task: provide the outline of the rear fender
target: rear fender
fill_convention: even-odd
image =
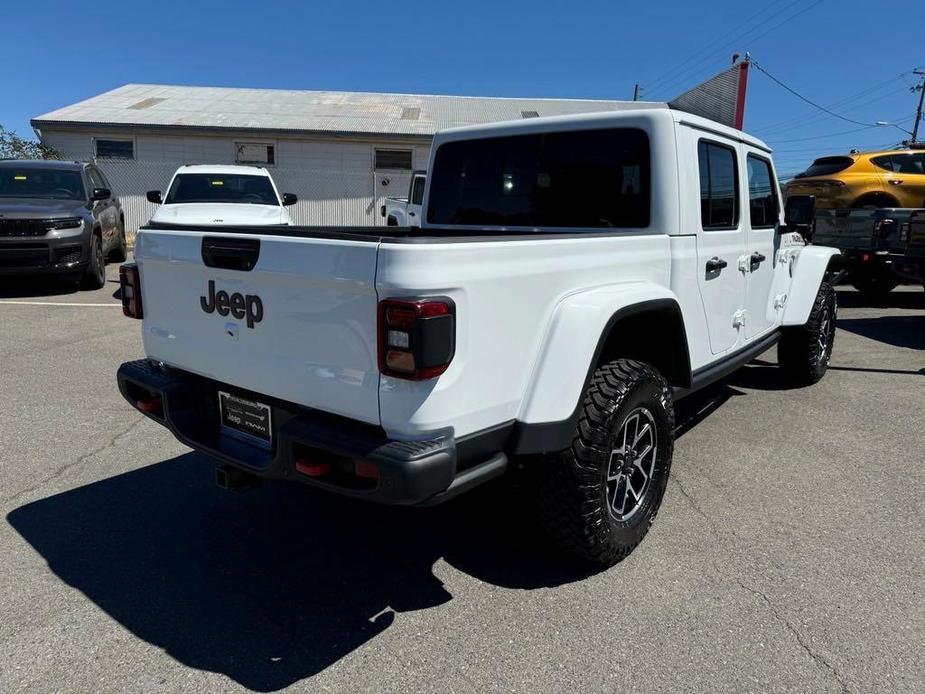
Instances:
[[[784,326],[804,325],[807,321],[820,286],[834,257],[839,256],[839,251],[833,248],[809,245],[802,248],[792,262],[790,268],[792,279],[782,322]]]
[[[565,297],[558,305],[549,324],[542,349],[533,369],[529,388],[520,411],[512,445],[514,452],[520,454],[557,450],[568,445],[576,424],[584,389],[610,337],[612,328],[622,320],[653,310],[676,310],[680,321],[681,315],[677,298],[668,288],[647,282],[635,282],[585,290]],[[685,360],[687,372],[680,380],[690,379],[689,362]],[[685,335],[683,349],[686,357],[688,347]]]

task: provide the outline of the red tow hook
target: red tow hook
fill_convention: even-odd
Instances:
[[[158,394],[153,396],[137,400],[135,404],[137,409],[145,413],[152,414],[161,414],[163,407],[161,398]]]
[[[320,477],[331,474],[332,469],[331,462],[314,462],[304,459],[298,459],[295,463],[295,467],[296,471],[307,476],[314,477]]]

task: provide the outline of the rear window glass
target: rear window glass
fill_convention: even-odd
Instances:
[[[25,167],[19,168],[5,167],[0,170],[0,197],[7,198],[42,198],[80,200],[85,200],[84,186],[80,172],[76,170],[57,170],[46,168],[33,168]]]
[[[829,175],[843,171],[853,164],[854,160],[850,157],[842,156],[834,156],[820,158],[816,160],[803,172],[796,175],[796,178],[799,178]]]
[[[238,203],[245,204],[280,205],[279,201],[267,176],[232,174],[218,174],[193,173],[176,175],[165,200],[166,204],[187,203]]]
[[[650,217],[650,164],[649,141],[645,132],[638,129],[623,128],[586,131],[533,134],[445,143],[436,152],[431,180],[427,217],[430,224],[520,227],[635,228],[648,226]]]

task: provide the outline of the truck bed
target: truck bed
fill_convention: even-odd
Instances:
[[[814,244],[835,247],[845,251],[884,251],[897,254],[904,254],[908,236],[909,222],[912,216],[922,210],[899,208],[881,208],[879,209],[857,209],[817,210],[815,221]]]

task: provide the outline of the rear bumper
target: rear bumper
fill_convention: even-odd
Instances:
[[[841,262],[846,274],[849,278],[857,275],[872,274],[893,275],[903,281],[922,282],[925,277],[925,263],[923,259],[911,257],[905,254],[881,251],[846,250],[842,251]]]
[[[387,504],[413,505],[438,503],[503,472],[508,459],[500,451],[457,475],[457,446],[451,432],[440,432],[425,440],[405,441],[389,440],[378,427],[302,408],[293,404],[254,394],[178,370],[165,368],[150,359],[123,363],[116,374],[120,391],[127,401],[150,418],[168,428],[181,442],[226,464],[261,478],[298,481],[344,495]],[[218,390],[232,391],[270,406],[274,445],[268,449],[244,442],[223,432],[219,422]],[[331,474],[315,476],[303,474],[296,463],[324,464]],[[375,478],[357,476],[351,473],[358,460],[377,470]],[[139,407],[140,400],[151,401],[152,396],[159,398],[160,408]]]

